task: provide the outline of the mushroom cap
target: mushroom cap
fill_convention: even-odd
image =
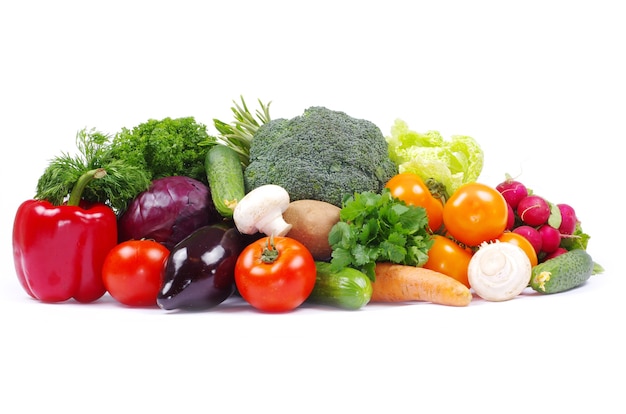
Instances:
[[[241,233],[248,234],[253,234],[261,232],[267,235],[282,236],[286,234],[291,229],[291,225],[285,222],[281,214],[289,207],[290,199],[288,192],[281,186],[272,184],[268,184],[256,188],[247,193],[239,202],[236,206],[233,212],[233,219],[237,228]]]
[[[468,280],[477,295],[486,300],[493,301],[503,301],[511,299],[520,294],[529,284],[532,271],[531,261],[520,247],[511,243],[497,241],[490,243],[484,243],[477,252],[473,255],[468,267]]]

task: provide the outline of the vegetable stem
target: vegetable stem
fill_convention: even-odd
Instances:
[[[271,264],[275,262],[279,257],[279,253],[275,246],[273,234],[268,237],[266,246],[263,250],[261,257],[262,262],[267,264]]]
[[[97,179],[102,178],[107,175],[106,169],[101,168],[97,168],[88,171],[81,175],[75,184],[70,194],[67,204],[69,206],[78,206],[82,197],[83,192],[86,187],[93,179]]]

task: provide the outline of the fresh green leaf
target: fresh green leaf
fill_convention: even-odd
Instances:
[[[361,226],[361,231],[359,235],[359,240],[362,245],[367,245],[375,241],[380,231],[380,221],[376,218],[372,218]]]
[[[396,163],[400,172],[411,172],[417,174],[426,182],[433,180],[443,185],[449,197],[456,189],[464,183],[476,181],[482,171],[484,160],[484,153],[476,140],[469,136],[453,135],[450,140],[446,140],[436,131],[421,133],[411,131],[406,122],[397,119],[391,129],[391,135],[387,137],[390,158]]]
[[[353,258],[353,263],[358,266],[362,266],[370,262],[372,251],[366,245],[358,244],[351,249],[351,251]]]
[[[130,129],[124,128],[114,136],[111,142],[110,156],[115,159],[119,159],[143,169],[149,172],[151,180],[163,177],[182,175],[190,177],[207,184],[206,172],[204,168],[204,162],[208,148],[199,144],[216,139],[209,136],[205,125],[197,122],[193,117],[173,118],[168,117],[160,120],[151,119]]]
[[[338,248],[332,252],[332,265],[334,268],[341,269],[348,267],[350,267],[353,261],[353,256],[350,250],[345,248]]]
[[[329,235],[329,243],[332,245],[336,245],[342,247],[343,249],[347,249],[354,243],[351,239],[351,228],[349,224],[345,222],[340,221],[331,228]]]
[[[568,250],[579,249],[586,250],[590,236],[584,232],[579,221],[576,226],[574,233],[572,235],[564,236],[562,237],[560,246]]]
[[[394,236],[400,236],[395,232],[389,239],[381,242],[380,247],[380,253],[377,261],[388,261],[396,263],[400,263],[404,261],[407,257],[407,252],[404,247],[404,243],[398,243],[393,240]]]
[[[381,193],[365,192],[357,193],[345,199],[340,212],[340,221],[334,225],[329,234],[329,242],[333,250],[331,262],[334,271],[338,271],[346,267],[352,267],[365,273],[371,280],[375,279],[375,262],[390,262],[418,266],[422,266],[429,259],[427,254],[433,242],[427,230],[428,219],[425,210],[421,207],[407,205],[402,201],[391,196],[390,191],[385,188]]]
[[[561,226],[562,220],[562,216],[559,208],[556,204],[549,202],[548,202],[550,209],[550,215],[548,219],[548,224],[553,227],[557,229]]]
[[[138,193],[147,189],[150,184],[150,178],[148,173],[145,169],[122,160],[111,158],[109,145],[110,137],[93,129],[89,130],[83,129],[77,133],[76,142],[78,153],[74,155],[64,152],[59,156],[53,158],[38,181],[35,198],[49,201],[55,205],[60,205],[68,199],[76,183],[82,175],[89,171],[103,168],[107,173],[101,178],[90,181],[79,197],[90,202],[100,202],[108,204],[117,211],[123,210],[127,205]]]
[[[604,268],[599,264],[595,262],[594,261],[593,271],[592,269],[592,274],[597,275],[595,274],[600,274],[604,272]]]
[[[271,120],[270,112],[269,111],[271,102],[264,104],[261,100],[257,100],[261,108],[252,115],[242,95],[240,97],[241,101],[241,105],[234,101],[233,102],[235,106],[230,108],[234,116],[234,121],[229,124],[218,119],[213,120],[215,128],[220,133],[216,141],[231,148],[238,154],[243,166],[249,165],[249,158],[250,146],[255,133],[259,127]],[[207,143],[212,145],[212,140]],[[205,146],[205,143],[200,144]]]

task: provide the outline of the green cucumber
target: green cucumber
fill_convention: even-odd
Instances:
[[[537,265],[533,267],[531,277],[530,285],[532,289],[538,292],[546,294],[557,293],[572,289],[582,284],[589,279],[593,273],[594,267],[594,263],[591,257],[585,250],[579,249],[574,249]]]
[[[337,272],[331,271],[331,264],[326,262],[316,262],[316,282],[312,292],[307,300],[310,302],[351,310],[357,310],[369,303],[372,295],[372,285],[370,279],[362,272],[353,268],[345,268]]]
[[[234,209],[237,203],[245,196],[243,169],[239,156],[235,150],[222,144],[217,144],[210,148],[205,158],[205,169],[213,203],[219,214],[228,219],[232,218]]]

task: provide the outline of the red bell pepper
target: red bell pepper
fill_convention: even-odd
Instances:
[[[15,269],[20,283],[28,294],[43,302],[61,302],[73,298],[79,302],[86,303],[95,301],[104,295],[106,291],[101,276],[102,266],[106,255],[117,243],[117,217],[111,207],[101,203],[88,205],[79,199],[86,183],[99,174],[105,174],[103,170],[94,170],[81,177],[66,204],[57,206],[45,200],[27,200],[20,205],[15,216],[12,239]]]

